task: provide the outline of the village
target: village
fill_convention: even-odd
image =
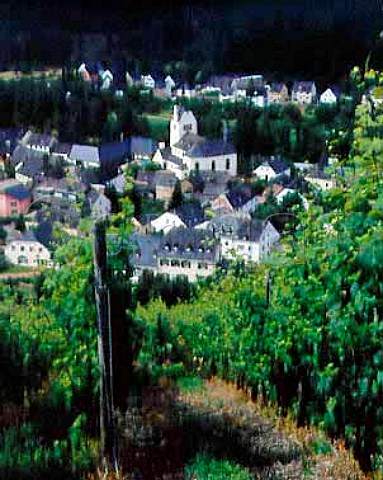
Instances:
[[[168,74],[162,82],[155,81],[150,74],[134,79],[126,72],[125,79],[128,88],[138,84],[141,93],[170,99],[173,105],[168,128],[169,143],[142,136],[120,136],[119,140],[96,145],[62,142],[51,132],[39,132],[33,127],[27,130],[9,128],[0,131],[1,146],[0,173],[0,205],[2,268],[4,272],[31,268],[54,267],[53,253],[62,235],[88,235],[94,222],[118,212],[118,199],[127,195],[126,183],[132,184],[135,208],[134,231],[130,238],[133,280],[137,281],[144,269],[171,277],[185,276],[191,281],[208,276],[228,261],[242,261],[248,264],[260,262],[279,246],[283,233],[283,214],[294,216],[294,211],[307,210],[320,191],[325,191],[336,186],[336,160],[325,151],[317,163],[293,162],[282,155],[258,155],[253,158],[255,168],[245,174],[239,172],[237,151],[231,137],[227,123],[223,119],[222,138],[208,139],[200,134],[199,121],[194,112],[181,104],[184,97],[199,99],[203,102],[244,102],[252,108],[291,104],[303,109],[309,105],[336,105],[340,97],[340,90],[328,88],[319,96],[314,82],[294,82],[290,94],[285,83],[266,84],[262,75],[233,76],[214,76],[208,84],[191,89],[188,85],[177,85]],[[94,71],[83,62],[77,69],[78,80],[96,91],[108,91],[122,98],[125,92],[109,70]]]

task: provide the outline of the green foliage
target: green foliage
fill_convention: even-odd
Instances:
[[[227,460],[218,460],[206,454],[199,454],[190,465],[186,466],[186,479],[191,480],[195,479],[196,480],[220,480],[224,478],[232,480],[250,480],[252,477],[248,471],[242,467]]]

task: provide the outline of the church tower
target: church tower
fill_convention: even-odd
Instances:
[[[179,142],[184,135],[189,132],[193,133],[197,135],[198,131],[197,121],[192,111],[186,111],[183,107],[179,105],[175,105],[173,111],[173,116],[170,122],[170,147],[172,147]]]

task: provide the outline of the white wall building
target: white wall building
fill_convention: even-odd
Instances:
[[[208,140],[198,135],[198,127],[196,119],[194,115],[191,111],[185,111],[181,106],[174,106],[173,116],[170,123],[170,148],[160,148],[153,157],[153,161],[158,163],[164,168],[173,171],[180,180],[186,178],[191,171],[225,172],[235,177],[237,173],[237,154],[233,145],[225,140]]]
[[[333,91],[329,88],[328,87],[320,96],[320,103],[327,104],[336,104],[337,102],[337,97]]]
[[[162,232],[166,234],[174,228],[182,227],[186,227],[185,223],[180,219],[178,215],[170,212],[166,212],[154,220],[150,222],[152,229],[156,232]]]
[[[19,265],[29,267],[52,266],[51,255],[48,249],[43,245],[37,241],[35,237],[28,232],[19,239],[11,241],[5,246],[4,251],[6,259],[13,265]]]

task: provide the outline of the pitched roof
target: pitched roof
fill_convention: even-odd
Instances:
[[[274,157],[270,157],[270,158],[268,161],[268,163],[273,170],[277,173],[281,173],[288,169],[289,168],[286,162],[281,158]]]
[[[236,152],[234,145],[228,142],[225,142],[221,140],[208,140],[202,137],[191,132],[187,132],[174,146],[186,152],[187,155],[191,157],[206,157],[237,153]]]
[[[312,89],[315,84],[313,81],[294,81],[292,91],[295,92],[301,91],[307,93],[311,93]]]
[[[12,179],[10,182],[10,180],[0,181],[0,193],[7,195],[19,200],[23,200],[31,197],[30,191],[21,183]]]
[[[245,191],[238,189],[234,190],[232,190],[226,194],[228,200],[235,210],[236,209],[243,207],[252,197],[248,195]]]
[[[113,142],[105,143],[100,145],[98,154],[100,162],[104,164],[116,161],[117,162],[122,161],[126,159],[130,152],[130,140],[125,140],[121,142],[115,141],[117,142]]]
[[[16,167],[20,163],[26,163],[34,159],[40,159],[42,162],[46,154],[46,153],[30,149],[22,145],[18,145],[15,149],[11,157],[11,164]]]
[[[156,186],[169,187],[174,187],[178,180],[176,176],[173,173],[164,171],[157,171],[159,172],[155,172],[155,184]]]
[[[132,136],[130,139],[130,152],[132,155],[134,154],[151,156],[156,150],[159,144],[155,140],[150,137]]]
[[[71,149],[70,156],[73,160],[77,160],[83,162],[90,163],[88,162],[95,163],[100,163],[99,151],[97,147],[88,145],[74,144]]]
[[[126,181],[125,175],[123,174],[119,174],[119,175],[113,178],[109,181],[109,185],[115,188],[115,190],[119,193],[123,193],[125,187]]]
[[[28,130],[23,137],[21,141],[25,145],[34,146],[32,145],[37,145],[43,147],[52,147],[55,142],[56,144],[57,140],[54,136],[44,133],[42,134]]]
[[[281,93],[282,89],[286,86],[284,83],[280,82],[272,82],[270,86],[270,92],[277,93]]]
[[[163,160],[171,162],[180,167],[184,167],[185,168],[182,160],[183,159],[176,156],[171,153],[171,149],[169,147],[165,147],[167,148],[161,149],[161,155],[163,159]]]
[[[180,227],[173,229],[168,233],[162,237],[159,249],[157,254],[169,258],[176,258],[202,260],[214,262],[218,257],[218,242],[213,236],[213,235],[206,231]]]
[[[60,143],[55,144],[52,150],[54,153],[61,154],[65,154],[69,155],[71,151],[72,145],[71,143],[64,143],[58,142]]]
[[[130,240],[133,246],[133,252],[130,259],[132,266],[138,266],[142,268],[146,268],[155,267],[157,264],[157,260],[155,256],[159,247],[161,241],[160,236],[156,235],[144,235],[137,233],[135,233],[130,236]]]
[[[195,202],[185,202],[175,210],[176,213],[179,217],[185,224],[188,227],[193,227],[198,224],[202,223],[205,219],[204,211],[200,204]]]
[[[240,230],[241,227],[244,222],[249,222],[251,218],[249,214],[235,212],[233,213],[229,213],[212,219],[208,228],[212,232],[218,236],[224,235],[236,236]]]
[[[25,176],[31,179],[33,179],[43,173],[43,169],[44,161],[43,157],[39,156],[33,156],[25,160],[22,163],[17,169],[17,173]]]

